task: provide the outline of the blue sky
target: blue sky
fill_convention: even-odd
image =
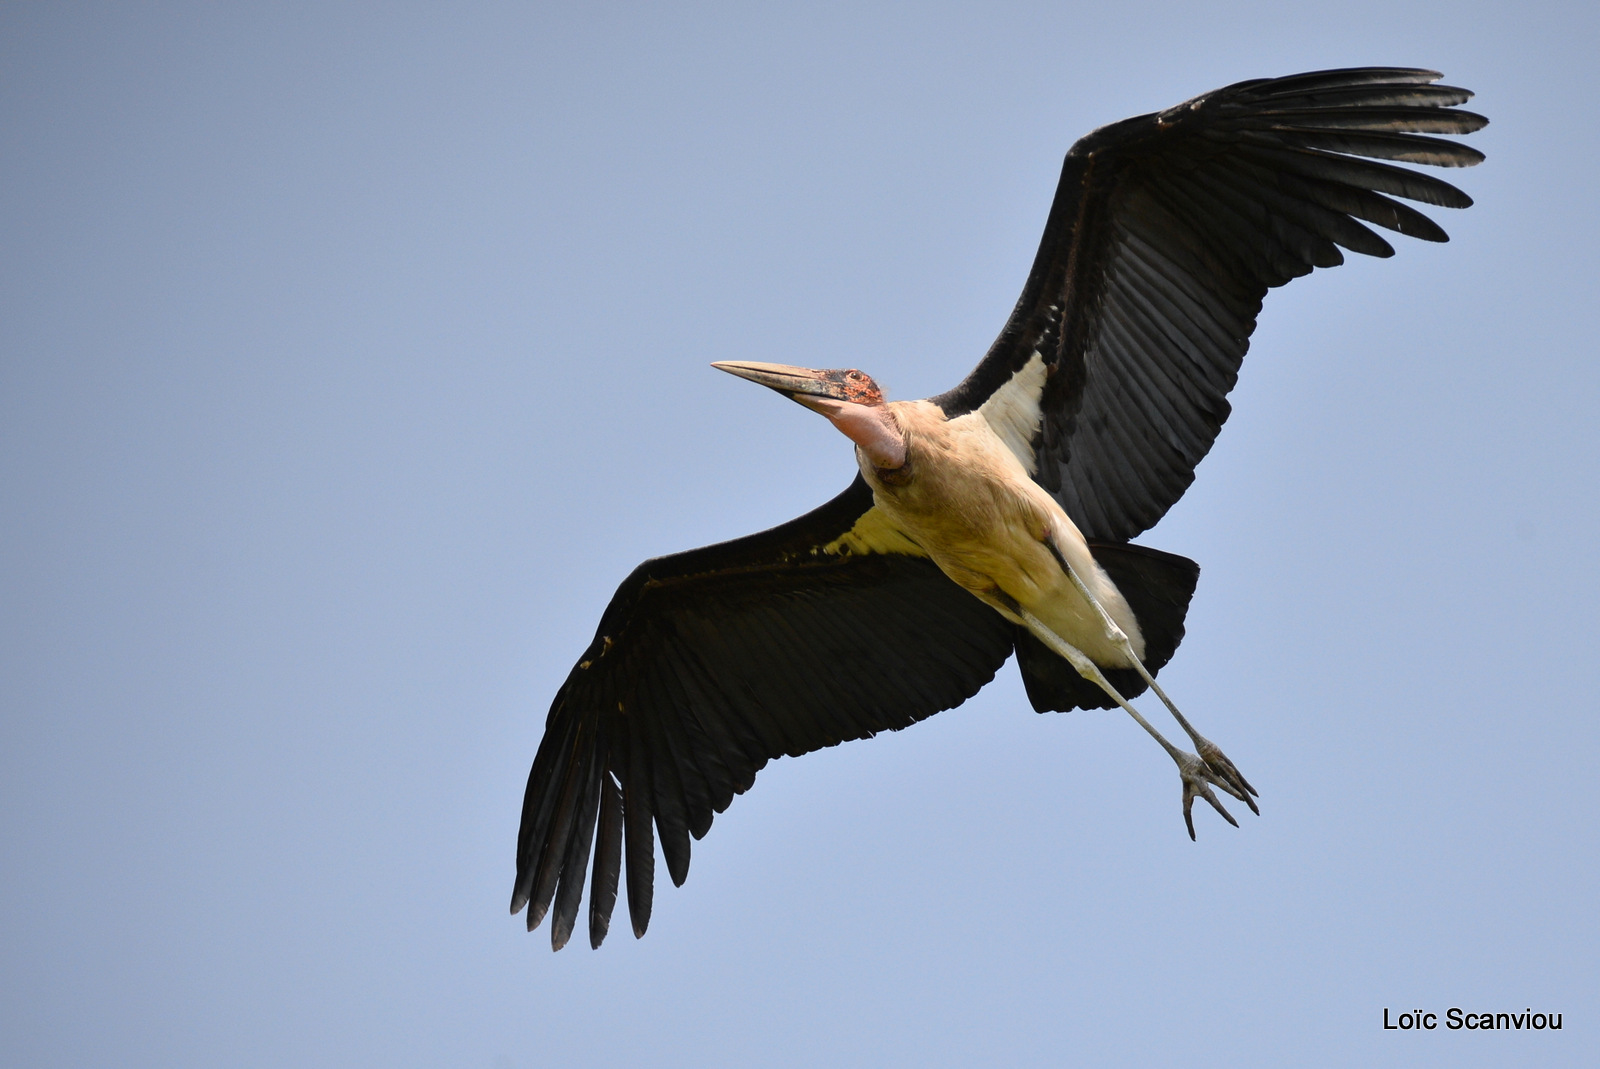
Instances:
[[[35,1066],[1148,1065],[1198,1057],[1231,1064],[1589,1065],[1600,1052],[1595,802],[1600,401],[1594,48],[1600,13],[1593,5],[1133,3],[1088,5],[31,5],[0,10],[0,872],[0,1063]],[[1141,541],[1202,563],[1187,638],[1162,683],[1261,791],[1262,814],[1235,830],[1204,814],[1188,842],[1171,764],[1121,713],[1032,714],[1012,667],[975,699],[910,730],[770,765],[696,847],[687,885],[660,884],[650,934],[554,954],[506,913],[521,792],[548,704],[619,580],[641,559],[764,528],[819,504],[851,478],[849,446],[818,418],[706,365],[726,358],[865,368],[899,398],[942,391],[977,362],[1021,289],[1066,147],[1089,129],[1244,78],[1367,63],[1432,66],[1478,94],[1487,164],[1452,176],[1478,204],[1432,212],[1454,239],[1318,273],[1270,295],[1222,437],[1184,500]],[[1384,1033],[1383,1008],[1563,1011],[1559,1034]]]

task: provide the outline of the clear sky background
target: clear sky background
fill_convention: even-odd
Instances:
[[[0,1063],[21,1066],[916,1066],[1097,1064],[1594,1065],[1600,1051],[1597,837],[1600,429],[1595,3],[1125,3],[1024,5],[5,5],[0,26]],[[1225,431],[1186,498],[1141,542],[1198,559],[1205,570],[1166,687],[1260,789],[1262,814],[1236,830],[1205,813],[1187,840],[1173,765],[1122,713],[1033,714],[1012,666],[976,698],[915,728],[769,766],[698,845],[685,888],[660,881],[650,933],[559,953],[506,914],[521,793],[549,703],[620,579],[641,559],[753,531],[813,508],[852,477],[849,445],[814,415],[706,365],[739,358],[868,369],[898,398],[942,391],[977,362],[1021,289],[1067,146],[1092,128],[1243,78],[1370,63],[1433,66],[1478,94],[1487,164],[1449,175],[1478,201],[1468,212],[1432,210],[1454,239],[1315,274],[1269,296]],[[1558,1034],[1384,1033],[1381,1012],[1449,1008],[1563,1012]]]

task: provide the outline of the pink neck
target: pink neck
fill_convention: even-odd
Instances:
[[[904,435],[887,405],[865,405],[821,397],[799,397],[800,402],[828,417],[839,430],[852,440],[874,467],[884,470],[900,469],[906,463],[907,453]]]

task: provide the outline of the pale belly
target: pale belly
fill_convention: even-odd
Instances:
[[[1105,667],[1131,667],[1095,610],[1061,567],[1044,539],[1048,531],[1065,558],[1128,637],[1136,653],[1143,655],[1143,641],[1136,622],[1120,593],[1094,561],[1080,533],[1053,500],[1024,475],[1025,485],[1010,479],[984,478],[965,469],[958,473],[922,473],[917,485],[874,493],[878,507],[954,581],[1015,622],[1022,622],[1008,605],[1020,605],[1061,638]]]

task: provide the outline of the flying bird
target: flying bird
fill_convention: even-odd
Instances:
[[[1473,133],[1488,120],[1459,108],[1472,94],[1437,83],[1437,71],[1365,67],[1246,81],[1090,133],[1068,151],[1039,249],[1020,298],[992,347],[961,384],[931,399],[891,402],[867,373],[728,360],[712,366],[770,388],[827,418],[854,443],[858,474],[837,498],[770,531],[642,563],[617,589],[591,641],[554,698],[525,792],[510,911],[526,910],[529,931],[549,913],[555,950],[571,937],[593,853],[588,930],[596,948],[607,933],[623,872],[634,935],[644,934],[652,909],[656,836],[674,885],[686,880],[692,845],[769,760],[905,727],[963,702],[990,681],[1013,653],[1036,711],[1122,707],[1177,764],[1189,836],[1196,797],[1237,826],[1216,790],[1257,809],[1251,784],[1181,713],[1153,678],[1177,650],[1199,569],[1187,558],[1131,544],[1182,496],[1231,410],[1228,401],[1267,289],[1344,260],[1340,249],[1386,258],[1395,250],[1365,223],[1433,242],[1448,240],[1440,226],[1394,197],[1442,207],[1465,208],[1472,200],[1450,184],[1387,161],[1460,168],[1482,161],[1479,151],[1432,135]],[[1153,689],[1194,749],[1171,744],[1128,700]]]

